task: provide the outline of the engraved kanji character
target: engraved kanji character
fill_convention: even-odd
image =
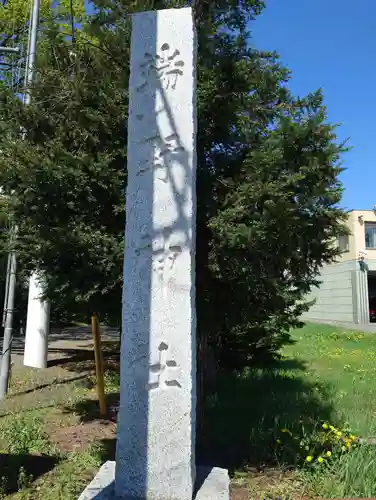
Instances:
[[[181,385],[177,379],[169,377],[170,373],[170,369],[177,369],[178,366],[175,360],[171,359],[167,359],[167,353],[169,346],[162,341],[158,347],[159,355],[159,361],[155,364],[150,365],[150,374],[148,386],[149,390],[160,388],[162,389],[172,387],[176,387],[181,388]]]
[[[158,179],[166,183],[168,179],[167,166],[171,154],[176,154],[184,151],[184,147],[180,145],[178,136],[176,133],[166,136],[164,140],[159,135],[155,135],[146,139],[147,140],[142,142],[153,142],[155,148],[152,162],[145,161],[138,166],[137,175],[141,175],[154,168],[157,173],[157,179]]]
[[[161,53],[154,56],[151,54],[145,52],[145,61],[139,65],[144,81],[138,88],[139,91],[146,86],[150,78],[154,76],[160,80],[166,90],[170,87],[174,90],[176,87],[178,77],[183,75],[184,60],[178,59],[180,52],[177,48],[171,53],[170,47],[168,43],[164,43],[161,47]]]

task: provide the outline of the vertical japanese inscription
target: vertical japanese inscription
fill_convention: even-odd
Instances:
[[[188,9],[165,9],[133,15],[129,97],[127,210],[125,248],[123,317],[122,382],[122,409],[119,420],[115,489],[115,495],[138,498],[150,497],[192,499],[193,495],[195,471],[193,454],[195,435],[195,403],[192,395],[195,391],[195,371],[193,346],[195,342],[195,309],[194,298],[195,274],[194,263],[196,136],[196,48],[192,10]],[[170,479],[161,483],[160,477]]]
[[[183,76],[183,68],[185,64],[183,60],[179,58],[181,52],[177,49],[172,49],[168,43],[163,43],[160,48],[160,52],[153,56],[152,54],[145,52],[144,57],[144,61],[140,63],[140,71],[142,79],[141,83],[137,87],[137,91],[140,92],[145,91],[149,83],[154,84],[156,80],[160,82],[161,86],[166,90],[170,88],[175,90],[179,76]]]
[[[149,137],[141,142],[151,142],[154,150],[152,162],[146,161],[138,164],[137,175],[141,175],[149,171],[154,170],[156,174],[156,178],[164,183],[168,183],[168,166],[176,159],[178,159],[178,155],[186,150],[184,148],[180,143],[178,134],[174,133],[163,137],[159,134]]]
[[[169,276],[173,269],[177,259],[182,252],[182,245],[178,244],[172,244],[165,235],[159,235],[161,238],[160,244],[155,244],[153,249],[150,234],[145,234],[140,238],[140,242],[135,251],[137,256],[148,255],[152,260],[152,268],[156,273],[162,287],[162,293],[165,297],[167,293],[167,287]],[[156,240],[159,239],[157,234]]]

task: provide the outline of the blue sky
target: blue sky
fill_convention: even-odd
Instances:
[[[323,88],[329,121],[342,124],[338,131],[340,139],[350,137],[349,144],[354,148],[343,156],[344,166],[347,170],[342,175],[345,191],[342,205],[347,208],[371,209],[376,202],[376,126],[374,119],[376,112],[376,0],[359,0],[355,2],[348,0],[266,0],[266,10],[250,26],[252,33],[252,45],[265,50],[275,50],[281,55],[281,61],[292,71],[291,90],[298,95],[303,95],[320,87]]]
[[[353,147],[351,151],[343,155],[343,166],[347,169],[341,176],[345,189],[342,205],[346,208],[371,209],[376,202],[376,158],[374,150],[376,145],[376,125],[373,121],[376,111],[376,0],[359,0],[355,2],[348,0],[266,0],[266,9],[250,26],[252,37],[251,44],[260,49],[277,51],[281,55],[281,60],[292,72],[290,87],[296,95],[304,95],[320,87],[323,89],[329,121],[342,124],[337,131],[340,139],[350,138],[348,144]]]

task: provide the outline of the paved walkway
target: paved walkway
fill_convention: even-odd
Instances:
[[[348,325],[346,326],[345,327],[353,329],[354,330],[364,331],[365,332],[376,333],[376,323],[370,323],[372,324],[360,325],[353,325],[350,327]]]
[[[328,322],[310,320],[306,320],[307,324],[308,323],[327,324],[343,328],[350,330],[353,330],[365,332],[376,333],[376,323],[364,324],[343,323],[334,321],[332,322]]]
[[[79,327],[69,327],[61,329],[52,329],[49,336],[48,360],[72,356],[73,351],[84,351],[93,350],[93,340],[90,326],[81,326]],[[24,340],[24,336],[18,336],[13,339],[12,348],[12,361],[15,366],[23,366]],[[120,341],[120,334],[118,330],[111,328],[101,326],[101,337],[103,344],[107,341]]]

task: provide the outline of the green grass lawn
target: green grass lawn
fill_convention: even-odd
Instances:
[[[295,343],[283,348],[281,360],[266,368],[252,368],[240,374],[223,374],[219,376],[215,393],[207,399],[202,427],[197,431],[197,463],[229,467],[232,478],[232,500],[263,499],[297,499],[302,497],[339,498],[376,498],[376,445],[376,394],[376,335],[321,325],[309,325],[292,333]],[[93,378],[94,367],[90,352],[87,360],[61,360],[54,366],[40,372],[21,368],[14,370],[10,395],[0,406],[0,498],[15,500],[75,500],[103,461],[114,456],[115,424],[99,422]],[[345,436],[350,433],[369,440],[368,444],[354,445],[344,452],[326,448],[332,455],[319,462],[315,447],[323,430],[323,425],[332,425]],[[119,392],[118,355],[112,362],[108,353],[106,384],[109,400]],[[113,346],[113,352],[119,354],[119,346]],[[291,443],[304,451],[296,452]],[[314,457],[309,463],[305,455]]]
[[[288,358],[303,363],[304,367],[298,375],[301,380],[317,386],[317,395],[324,405],[329,405],[329,411],[333,420],[345,423],[356,433],[364,437],[376,436],[376,335],[369,333],[355,332],[324,325],[311,325],[294,332],[293,337],[296,341],[295,345],[285,348],[283,354]],[[319,390],[324,387],[324,391]]]
[[[281,361],[266,369],[252,369],[241,375],[222,378],[219,382],[218,395],[211,399],[206,415],[207,421],[206,431],[199,442],[204,457],[209,461],[216,457],[225,465],[231,464],[235,474],[234,483],[248,489],[250,498],[273,498],[272,493],[287,498],[298,498],[302,495],[317,495],[323,498],[355,497],[359,498],[376,497],[376,447],[363,445],[325,459],[323,463],[304,464],[293,456],[283,456],[278,440],[284,440],[287,434],[281,433],[281,429],[288,429],[297,440],[309,440],[321,432],[324,422],[364,438],[376,437],[376,335],[352,331],[325,325],[311,324],[293,332],[295,343],[283,349]],[[212,456],[205,456],[208,450],[212,451]],[[274,479],[278,472],[278,482]]]
[[[77,500],[78,496],[89,483],[103,462],[113,457],[116,425],[111,421],[114,415],[110,408],[113,400],[118,399],[119,379],[119,344],[115,342],[102,342],[107,369],[105,377],[109,419],[105,421],[100,420],[96,398],[94,357],[92,351],[79,349],[79,341],[77,349],[71,348],[66,352],[62,349],[60,355],[68,354],[68,356],[54,359],[46,370],[36,370],[23,367],[19,367],[13,370],[9,394],[6,399],[0,402],[0,499],[21,500]]]

